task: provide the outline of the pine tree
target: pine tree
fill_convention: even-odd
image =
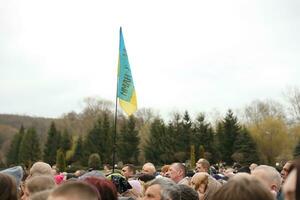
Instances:
[[[232,111],[230,110],[229,110],[226,115],[223,122],[223,131],[221,141],[220,139],[219,143],[222,147],[222,156],[224,160],[227,164],[232,164],[233,162],[232,158],[231,157],[234,152],[234,143],[241,129],[239,125],[236,117],[234,116]]]
[[[206,152],[211,154],[214,159],[215,157],[215,150],[216,152],[214,145],[214,133],[210,123],[207,123],[205,120],[205,116],[204,114],[200,114],[196,119],[196,121],[193,128],[193,142],[196,146],[197,148],[201,145],[203,146]]]
[[[57,152],[56,161],[56,165],[60,172],[64,172],[66,168],[66,164],[65,153],[63,149],[59,149]]]
[[[19,163],[19,157],[20,145],[22,141],[22,139],[24,135],[25,130],[22,124],[19,131],[19,132],[15,134],[12,140],[12,142],[9,150],[7,154],[7,163],[10,167],[10,165],[15,165]]]
[[[174,153],[174,157],[175,161],[180,162],[184,162],[186,159],[189,153],[187,150],[186,144],[188,139],[186,139],[186,135],[184,134],[183,127],[182,118],[180,114],[179,113],[175,113],[173,118],[171,122],[172,123],[174,142],[175,140]]]
[[[100,156],[102,159],[103,163],[110,163],[112,160],[112,154],[113,148],[112,150],[113,144],[113,133],[109,118],[109,114],[106,112],[104,112],[103,119],[101,137],[101,146],[100,144],[101,152]]]
[[[84,163],[84,158],[83,160],[84,155],[83,148],[83,141],[81,136],[80,135],[76,142],[76,145],[74,153],[72,158],[72,162],[77,163],[75,164],[83,165]]]
[[[72,143],[70,134],[69,134],[67,129],[66,128],[61,136],[61,144],[59,146],[64,153],[66,153],[70,148],[71,150],[71,147]]]
[[[88,161],[89,155],[90,155],[94,153],[98,153],[99,157],[101,154],[101,148],[104,148],[101,146],[102,142],[101,134],[102,132],[102,122],[100,118],[95,122],[94,126],[91,131],[87,135],[83,145],[83,155],[82,164],[86,166],[87,163],[88,165]]]
[[[20,163],[21,163],[28,167],[32,165],[35,162],[41,159],[41,154],[40,145],[39,141],[38,136],[35,129],[33,128],[29,128],[24,135],[22,141],[20,145],[20,150],[19,155]]]
[[[126,163],[133,163],[137,164],[138,162],[139,148],[138,150],[139,141],[138,132],[136,129],[136,119],[131,115],[128,120],[124,124],[121,130],[120,136],[118,144],[118,154],[121,160]]]
[[[245,127],[243,128],[242,128],[236,139],[234,143],[234,152],[232,156],[238,154],[242,155],[242,159],[240,162],[245,165],[249,165],[252,163],[257,163],[259,160],[256,144],[248,131]]]
[[[51,165],[55,164],[56,160],[56,155],[57,151],[60,147],[61,142],[60,141],[61,137],[59,132],[57,130],[54,122],[52,122],[50,126],[50,128],[48,132],[47,142],[46,142],[44,150],[44,161],[50,164]]]
[[[162,119],[158,118],[157,118],[151,123],[150,130],[150,134],[145,146],[144,150],[146,159],[148,161],[154,162],[152,163],[157,164],[163,164],[164,162],[161,157],[165,152],[164,151],[164,145],[165,145],[161,138],[166,134],[166,128],[164,123]],[[166,156],[170,156],[172,155],[168,155]]]
[[[186,160],[191,156],[190,153],[190,146],[192,138],[192,124],[191,119],[187,110],[186,112],[185,110],[184,115],[182,121],[182,133],[180,139],[184,145],[185,147],[185,151],[187,156],[186,156],[184,160]]]
[[[299,158],[300,154],[300,140],[299,140],[294,150],[293,154],[294,158]]]

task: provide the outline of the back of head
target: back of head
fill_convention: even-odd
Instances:
[[[161,189],[160,188],[161,192],[160,194],[161,196],[161,200],[180,200],[181,198],[180,190],[178,185],[174,182],[171,180],[167,178],[155,178],[149,185],[149,187],[153,185],[159,185]]]
[[[50,194],[52,190],[43,190],[45,191],[41,191],[36,193],[29,197],[30,200],[47,200],[47,199]]]
[[[194,174],[191,180],[191,185],[197,192],[199,188],[202,184],[207,186],[208,184],[208,180],[209,174],[208,174],[205,172],[199,172],[195,174]]]
[[[187,185],[179,184],[178,186],[180,190],[181,194],[181,200],[199,200],[198,194],[195,190],[188,186]]]
[[[29,176],[34,177],[32,176],[45,175],[54,176],[53,171],[52,173],[52,169],[50,165],[44,162],[38,162],[34,163],[30,169],[30,173]]]
[[[147,162],[149,163],[145,163],[142,168],[142,173],[153,175],[155,175],[156,171],[156,169],[153,163]]]
[[[3,200],[16,200],[18,199],[17,194],[17,189],[15,181],[11,176],[3,173],[0,173],[0,199]]]
[[[92,186],[86,183],[79,181],[70,181],[65,183],[64,183],[59,186],[53,190],[48,198],[48,200],[55,200],[59,199],[70,200],[101,200],[101,198],[97,190]]]
[[[213,195],[211,199],[212,200],[266,200],[271,200],[275,199],[273,197],[266,187],[257,179],[245,173],[240,173],[235,176],[231,179],[225,184],[215,193]]]
[[[182,176],[185,177],[186,175],[186,167],[181,163],[174,163],[171,165],[175,165],[177,169],[183,173]]]
[[[95,186],[98,191],[100,195],[102,200],[117,200],[118,198],[117,190],[115,186],[110,180],[98,178],[96,177],[87,177],[84,181],[91,185]]]
[[[26,186],[30,194],[31,195],[37,192],[54,188],[55,186],[56,185],[54,180],[53,177],[44,175],[40,176],[36,176],[32,177],[25,182]]]
[[[267,186],[269,187],[269,189],[273,190],[276,192],[278,192],[280,190],[282,182],[282,179],[280,173],[273,167],[265,165],[259,165],[253,170],[251,174],[256,177],[260,180]]]

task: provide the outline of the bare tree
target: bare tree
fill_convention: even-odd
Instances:
[[[300,91],[299,87],[293,86],[295,87],[291,87],[287,88],[287,90],[284,94],[289,104],[288,110],[290,115],[291,115],[293,121],[300,122]]]

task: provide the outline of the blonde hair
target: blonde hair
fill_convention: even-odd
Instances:
[[[256,178],[245,173],[239,173],[231,179],[225,184],[212,196],[211,200],[254,200],[252,199],[259,200],[272,200],[274,199],[272,195],[266,186],[265,186],[257,179]]]

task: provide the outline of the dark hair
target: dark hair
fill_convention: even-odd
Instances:
[[[102,200],[116,200],[118,199],[117,190],[115,186],[110,180],[94,177],[88,177],[84,179],[84,181],[94,186],[95,186],[98,191],[100,195]]]
[[[8,175],[4,174],[5,173],[0,173],[0,199],[3,200],[18,200],[17,193],[17,187],[14,179]]]
[[[155,179],[155,176],[154,175],[146,174],[141,174],[138,176],[138,180],[145,182],[151,181],[151,180]]]
[[[180,188],[181,196],[181,200],[199,200],[199,198],[198,194],[195,190],[190,187],[186,185],[180,184],[178,184],[179,188]]]
[[[124,167],[128,167],[129,171],[133,172],[134,175],[136,173],[136,169],[134,165],[132,164],[125,164]]]

